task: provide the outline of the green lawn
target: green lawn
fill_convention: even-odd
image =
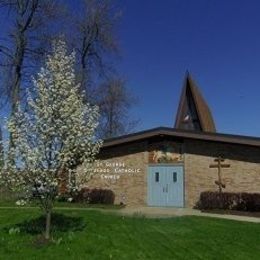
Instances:
[[[101,204],[93,204],[81,203],[67,202],[63,202],[55,201],[54,203],[54,207],[59,208],[90,208],[107,209],[111,209],[115,210],[117,209],[121,209],[125,206],[121,205]],[[0,208],[3,207],[10,207],[15,208],[13,207],[22,208],[20,207],[22,206],[17,206],[14,200],[4,200],[6,201],[0,200]],[[27,207],[38,207],[38,204],[35,202],[31,202],[27,204],[24,206],[21,207],[29,208]]]
[[[233,221],[201,217],[177,217],[169,219],[149,219],[141,217],[120,217],[112,214],[98,212],[91,210],[64,211],[60,210],[57,212],[66,215],[68,221],[62,222],[60,228],[64,230],[59,230],[54,232],[54,241],[48,245],[41,245],[39,242],[40,235],[29,233],[25,233],[21,227],[20,233],[14,234],[9,234],[9,230],[17,224],[34,219],[40,216],[40,212],[36,209],[0,209],[0,259],[10,259],[14,260],[19,259],[49,259],[121,259],[193,259],[260,259],[260,224]],[[34,224],[27,224],[27,227],[31,228]]]

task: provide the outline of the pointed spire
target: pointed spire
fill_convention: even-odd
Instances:
[[[190,74],[189,71],[186,71],[185,76],[184,84],[181,95],[175,123],[175,128],[180,129],[199,131],[206,132],[216,132],[215,124],[210,110],[198,87],[197,87]]]

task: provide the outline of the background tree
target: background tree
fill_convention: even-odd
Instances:
[[[51,37],[50,36],[51,32],[50,28],[51,22],[61,11],[60,6],[58,5],[56,0],[4,0],[0,0],[0,8],[4,9],[8,15],[9,25],[8,31],[0,40],[0,65],[2,68],[2,80],[1,84],[2,92],[2,98],[9,98],[10,101],[11,111],[15,111],[18,102],[21,97],[23,90],[26,86],[25,82],[32,74],[32,69],[34,69],[36,64],[39,64],[49,47],[48,41]]]
[[[112,137],[127,133],[132,131],[138,123],[137,119],[132,121],[129,111],[136,102],[136,100],[130,90],[126,88],[126,82],[117,76],[111,62],[112,58],[119,55],[119,48],[116,31],[121,12],[116,9],[109,0],[84,0],[81,15],[75,20],[76,28],[76,40],[74,40],[77,52],[78,64],[77,71],[78,79],[81,84],[81,93],[84,93],[86,100],[99,106],[101,111],[100,124],[98,131],[100,137],[105,138]]]
[[[0,170],[3,168],[4,164],[4,150],[3,139],[2,128],[0,125]]]
[[[12,164],[7,161],[7,165],[1,173],[0,179],[4,180],[6,184],[14,189],[26,192],[28,199],[32,198],[32,191],[36,192],[41,206],[46,215],[46,229],[45,238],[49,240],[50,232],[51,214],[54,200],[58,193],[58,188],[60,183],[66,183],[68,188],[76,188],[89,179],[92,173],[92,166],[95,160],[95,156],[99,150],[101,142],[95,138],[95,131],[98,124],[98,108],[83,102],[83,98],[78,93],[79,85],[76,85],[75,72],[74,74],[75,57],[74,53],[68,55],[64,41],[60,41],[54,44],[52,55],[48,56],[45,66],[34,80],[34,95],[27,94],[28,110],[26,111],[19,106],[17,112],[15,112],[9,122],[8,127],[13,136],[13,141],[15,145],[11,152],[16,156],[17,164]],[[68,182],[71,171],[71,165],[74,165],[75,155],[77,155],[77,161],[83,165],[84,172],[76,171],[75,182]]]
[[[3,34],[3,38],[0,38],[0,72],[2,72],[0,78],[1,97],[2,101],[8,101],[10,110],[4,109],[4,113],[11,114],[15,112],[18,100],[25,104],[23,98],[25,91],[29,85],[29,79],[42,62],[44,57],[49,51],[49,40],[64,35],[70,47],[76,48],[76,70],[77,80],[80,84],[79,92],[85,95],[85,101],[94,104],[96,103],[100,82],[107,82],[107,87],[110,83],[110,78],[117,78],[113,63],[114,59],[118,57],[119,49],[117,37],[117,27],[121,13],[112,3],[110,0],[78,0],[79,8],[73,13],[71,9],[68,9],[70,19],[65,19],[64,12],[65,6],[70,7],[69,3],[73,1],[49,0],[0,0],[0,7],[9,14],[8,30]],[[132,131],[137,122],[132,120],[129,111],[132,105],[125,105],[124,109],[125,115],[120,116],[120,120],[115,116],[110,117],[106,111],[108,107],[104,107],[101,117],[102,126],[108,124],[115,130],[109,132],[100,130],[101,136],[113,136]],[[98,105],[106,104],[110,97],[102,94],[98,99]],[[127,104],[132,104],[132,96],[126,103],[127,95],[118,95],[117,100],[118,105],[120,96],[124,98],[123,102]],[[11,135],[10,136],[10,147],[13,146]],[[110,91],[105,91],[108,95]],[[128,93],[132,92],[128,89]],[[100,100],[102,96],[104,100]]]
[[[8,13],[10,27],[8,31],[0,41],[0,54],[1,82],[0,86],[1,90],[1,100],[4,104],[8,104],[8,110],[10,115],[16,112],[18,102],[24,95],[24,91],[28,85],[28,78],[30,78],[34,71],[36,66],[40,64],[49,47],[48,40],[51,34],[50,25],[52,20],[56,17],[58,13],[61,13],[56,0],[0,0],[0,8]],[[10,132],[10,149],[14,146],[12,135]],[[9,152],[7,156],[11,156]]]
[[[116,30],[118,19],[120,15],[120,12],[116,11],[109,0],[83,0],[83,6],[82,11],[78,16],[73,18],[76,30],[74,42],[78,57],[78,79],[81,84],[81,91],[85,90],[86,98],[90,100],[93,95],[93,82],[100,76],[107,76],[111,71],[111,57],[118,52],[118,42],[116,38]]]
[[[102,84],[100,86],[97,90],[97,98],[96,102],[100,108],[101,117],[100,121],[101,121],[100,125],[98,129],[99,136],[103,138],[109,138],[128,133],[133,130],[138,122],[137,120],[131,120],[130,118],[129,111],[131,107],[137,104],[137,100],[126,87],[124,80],[117,78],[111,78],[109,81]]]

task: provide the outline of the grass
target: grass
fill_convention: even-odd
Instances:
[[[54,207],[59,208],[92,208],[107,209],[111,209],[115,210],[116,209],[120,209],[124,207],[123,205],[105,204],[93,204],[81,203],[67,202],[63,202],[55,201],[54,203]],[[0,208],[3,207],[16,207],[21,208],[21,206],[16,206],[15,201],[13,200],[0,200]],[[30,204],[27,204],[23,207],[37,207],[37,203],[35,202],[30,202]]]
[[[53,222],[53,240],[50,244],[41,243],[41,235],[42,229],[38,228],[41,221],[39,209],[31,208],[29,209],[0,209],[0,259],[49,259],[121,259],[236,259],[260,259],[260,224],[201,217],[177,217],[169,219],[149,219],[141,217],[122,217],[111,214],[87,210],[67,211],[57,210]],[[14,230],[19,227],[20,233]]]
[[[54,207],[58,207],[75,208],[91,208],[108,209],[113,209],[113,210],[117,209],[121,209],[125,206],[124,205],[110,204],[91,204],[83,203],[65,202],[55,202],[54,205]]]

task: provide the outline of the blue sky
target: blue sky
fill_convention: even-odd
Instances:
[[[141,119],[136,131],[161,126],[173,126],[179,98],[186,70],[189,70],[199,86],[211,109],[219,132],[245,135],[260,136],[260,83],[259,79],[260,73],[260,1],[256,0],[245,1],[239,0],[162,0],[123,0],[114,2],[124,12],[118,28],[118,38],[121,50],[121,58],[116,61],[118,72],[127,80],[127,85],[139,99],[139,103],[132,111],[133,117]],[[77,9],[77,0],[66,0],[71,3],[71,7]],[[0,18],[1,31],[6,25],[4,21]]]
[[[259,79],[260,73],[260,1],[249,1],[231,0],[227,1],[199,0],[169,0],[159,1],[137,0],[124,0],[119,3],[123,11],[123,15],[119,30],[119,37],[122,53],[122,59],[118,65],[118,70],[128,79],[128,85],[139,98],[139,104],[133,111],[133,115],[140,118],[141,122],[137,130],[145,129],[160,126],[172,126],[174,120],[184,76],[186,70],[190,71],[210,106],[219,132],[247,135],[260,136],[260,83]]]

